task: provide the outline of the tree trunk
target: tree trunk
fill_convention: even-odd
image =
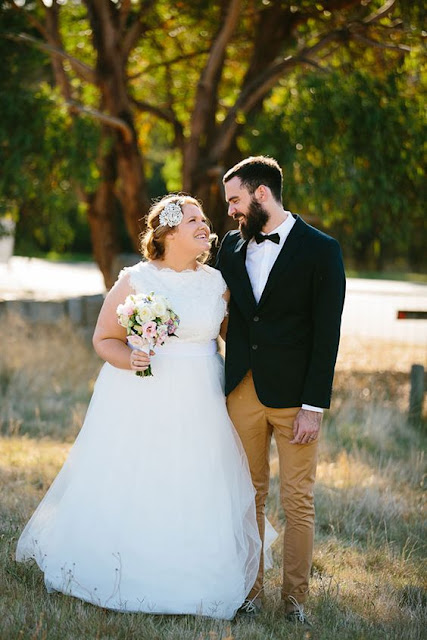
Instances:
[[[116,156],[114,148],[100,157],[98,164],[101,175],[100,182],[97,189],[88,199],[88,219],[90,227],[93,255],[103,275],[106,288],[110,289],[114,282],[112,271],[113,260],[120,250],[118,238],[118,227],[117,223],[119,204],[115,191],[115,186],[117,177],[116,164]],[[112,133],[107,131],[107,135]]]
[[[150,204],[148,196],[143,161],[136,142],[135,135],[133,139],[129,144],[121,138],[117,140],[116,148],[117,160],[118,182],[118,189],[117,194],[121,204],[125,221],[127,231],[134,247],[135,251],[139,251],[139,236],[141,232],[145,227],[144,218],[148,211]]]
[[[112,3],[101,0],[86,2],[93,33],[94,46],[97,52],[97,62],[96,67],[97,83],[102,95],[102,110],[126,123],[130,135],[126,135],[121,131],[115,130],[113,151],[116,159],[116,184],[100,185],[102,193],[98,196],[101,203],[106,193],[119,199],[127,230],[135,250],[138,250],[138,236],[144,225],[140,221],[148,211],[149,203],[143,161],[137,142],[132,109],[129,98],[126,71],[127,59],[123,49],[123,35],[120,28],[119,14]],[[109,263],[111,255],[107,254],[103,260]],[[108,247],[114,246],[109,243]]]
[[[221,239],[225,233],[236,226],[234,222],[227,214],[227,208],[222,180],[223,176],[227,170],[242,159],[242,155],[234,140],[233,144],[221,160],[221,162],[215,164],[212,160],[210,167],[203,172],[196,174],[194,184],[190,190],[191,193],[201,200],[206,214],[212,223],[215,232]]]
[[[94,257],[103,275],[106,287],[110,288],[113,284],[112,263],[120,249],[118,238],[118,216],[121,208],[127,230],[135,250],[138,250],[138,237],[143,225],[139,224],[149,206],[143,163],[137,143],[132,111],[129,100],[126,71],[127,59],[130,52],[129,44],[125,46],[123,27],[119,11],[112,2],[104,0],[86,0],[88,15],[93,31],[93,42],[97,55],[95,82],[101,93],[101,112],[119,119],[124,123],[121,129],[111,129],[103,127],[98,165],[101,179],[94,194],[81,194],[88,207],[88,216]],[[45,7],[46,29],[44,34],[50,44],[62,50],[58,18],[59,6],[54,2],[51,8]],[[55,78],[65,100],[71,103],[72,89],[60,58],[52,55],[52,64]],[[75,117],[74,111],[70,106],[70,114]],[[104,150],[107,141],[109,152]]]

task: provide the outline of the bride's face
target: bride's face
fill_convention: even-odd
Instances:
[[[170,239],[174,243],[174,247],[179,249],[188,254],[192,254],[196,257],[210,249],[210,241],[209,243],[210,230],[203,213],[195,204],[184,204],[182,207],[183,217],[182,221],[176,228],[174,233],[170,235]]]

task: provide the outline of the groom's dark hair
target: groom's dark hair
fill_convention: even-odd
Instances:
[[[282,184],[283,180],[282,171],[277,161],[273,158],[262,156],[252,156],[243,160],[227,171],[223,178],[224,184],[235,177],[239,177],[242,185],[248,189],[249,193],[253,194],[260,185],[264,185],[270,188],[273,196],[277,202],[282,202]]]

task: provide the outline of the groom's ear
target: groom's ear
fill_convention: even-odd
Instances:
[[[271,192],[269,188],[265,185],[260,184],[257,188],[254,193],[254,195],[259,202],[266,202],[269,198],[271,196]]]

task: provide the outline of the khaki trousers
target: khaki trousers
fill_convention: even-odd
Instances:
[[[286,519],[283,552],[283,572],[282,597],[288,610],[293,609],[288,596],[292,596],[300,603],[305,603],[307,596],[312,559],[314,532],[314,506],[313,491],[315,479],[317,459],[317,440],[309,444],[288,444],[293,437],[293,420],[301,407],[279,409],[266,407],[258,400],[251,372],[248,372],[243,380],[228,396],[227,405],[230,417],[240,437],[247,456],[254,486],[256,491],[256,502],[257,520],[261,539],[264,539],[265,502],[268,494],[270,473],[269,458],[271,437],[274,432],[279,457],[280,489],[281,501]],[[263,554],[261,554],[259,573],[248,598],[256,598],[262,594],[264,573]]]

